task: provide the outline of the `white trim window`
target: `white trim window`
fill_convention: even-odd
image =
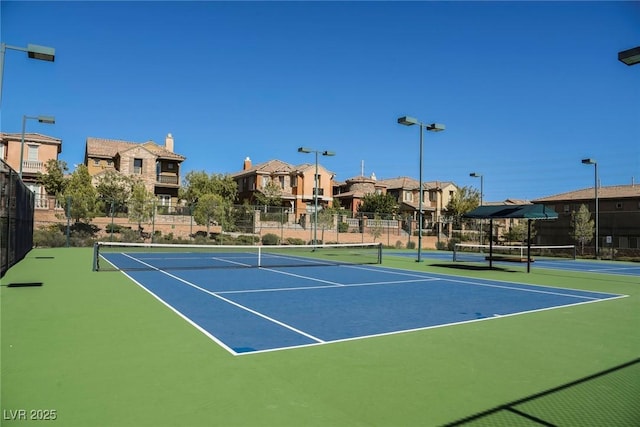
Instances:
[[[28,151],[27,160],[30,161],[38,161],[38,150],[39,146],[30,144],[28,146]]]

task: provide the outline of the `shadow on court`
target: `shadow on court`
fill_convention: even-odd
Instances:
[[[440,267],[444,268],[461,270],[478,271],[493,271],[514,272],[518,272],[515,270],[500,267],[493,266],[491,269],[488,265],[479,265],[457,264],[430,264],[431,266],[436,267]]]
[[[636,399],[640,392],[640,358],[551,389],[465,418],[446,425],[446,427],[463,426],[472,426],[477,427],[502,425],[517,426],[562,426],[569,425],[592,426],[637,426],[640,419],[640,400]]]

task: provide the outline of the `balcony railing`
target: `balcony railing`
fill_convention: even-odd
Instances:
[[[42,172],[44,170],[43,167],[44,163],[42,161],[24,160],[22,164],[22,166],[23,172],[32,173]]]
[[[177,185],[178,185],[179,181],[179,180],[178,176],[174,175],[158,175],[156,178],[156,183],[162,184]]]
[[[59,201],[52,197],[36,197],[34,201],[34,207],[37,209],[50,209],[61,210],[64,208],[60,205]]]

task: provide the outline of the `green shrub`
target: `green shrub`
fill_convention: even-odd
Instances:
[[[300,238],[296,238],[288,237],[285,243],[289,245],[304,245],[304,240]]]
[[[276,235],[272,233],[268,233],[263,236],[262,237],[262,244],[265,245],[278,245],[279,241],[279,237]]]
[[[407,244],[407,249],[415,249],[416,247],[416,242],[412,241],[409,241]]]
[[[252,245],[259,242],[260,240],[261,239],[257,236],[249,235],[239,235],[236,240],[236,244],[243,245]]]
[[[338,232],[344,233],[342,232],[348,232],[349,228],[349,224],[345,222],[342,222],[338,223]]]
[[[395,244],[395,248],[398,249],[402,248],[404,246],[402,242],[399,240],[397,240]]]
[[[106,228],[105,226],[105,231],[108,233],[119,233],[123,228],[121,225],[117,224],[113,223],[115,224],[107,224]]]
[[[460,240],[458,239],[453,238],[449,240],[447,244],[447,250],[452,251],[455,249],[455,244],[460,243]]]
[[[51,225],[53,226],[43,227],[34,231],[33,238],[33,243],[34,247],[61,247],[66,246],[66,235],[61,231],[57,225]]]
[[[437,242],[436,243],[436,249],[439,250],[449,250],[448,247],[447,242],[439,241]]]

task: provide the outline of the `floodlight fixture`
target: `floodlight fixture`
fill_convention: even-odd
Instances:
[[[37,116],[37,120],[41,123],[50,124],[55,124],[55,117],[49,116]]]
[[[585,158],[587,159],[582,159],[582,164],[596,164],[596,162],[595,160],[590,158]]]
[[[404,116],[397,119],[398,123],[406,126],[410,126],[418,124],[420,124],[418,120],[415,118],[408,116]]]
[[[618,60],[624,63],[629,66],[634,65],[640,63],[640,46],[617,53],[618,55]]]
[[[50,47],[43,46],[31,44],[28,44],[26,49],[29,58],[41,60],[51,62],[55,62],[55,49]]]
[[[445,125],[436,123],[433,123],[425,126],[428,131],[437,132],[444,131],[445,129]]]
[[[309,148],[303,147],[299,147],[297,151],[303,153],[309,153],[313,152],[313,150]]]

